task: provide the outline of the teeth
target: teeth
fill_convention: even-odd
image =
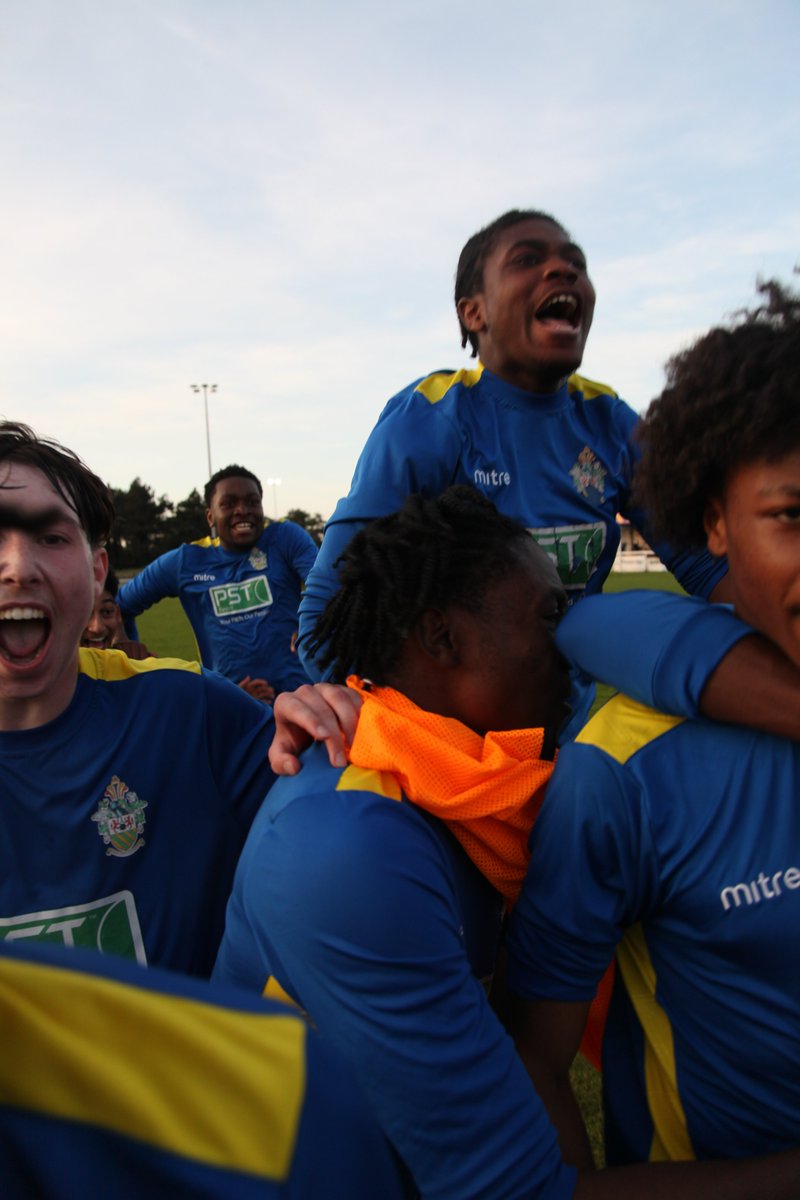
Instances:
[[[567,307],[570,312],[574,312],[577,308],[577,302],[574,296],[564,294],[560,294],[549,299],[544,306],[544,309],[547,309],[554,305],[563,305]]]
[[[0,620],[21,620],[44,619],[46,614],[40,609],[32,607],[14,607],[0,611]]]

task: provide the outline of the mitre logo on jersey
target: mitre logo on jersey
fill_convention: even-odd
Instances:
[[[148,804],[115,775],[107,786],[97,810],[90,818],[98,824],[98,831],[107,847],[106,856],[129,857],[145,844],[142,836],[146,819],[143,813]]]
[[[267,577],[263,574],[243,581],[222,585],[208,589],[214,613],[217,617],[231,617],[270,606],[273,601]]]
[[[579,455],[575,463],[569,472],[578,493],[586,498],[590,490],[594,490],[602,498],[604,494],[607,471],[595,454],[589,447],[585,446]]]
[[[250,564],[254,570],[266,570],[268,564],[267,553],[256,545],[251,551],[249,558]]]

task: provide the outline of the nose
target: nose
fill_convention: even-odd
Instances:
[[[544,273],[546,278],[564,278],[574,282],[578,277],[578,272],[573,262],[556,251],[549,258],[546,264]]]
[[[105,631],[105,627],[97,611],[93,611],[86,628],[86,632],[95,636],[101,636]]]
[[[6,529],[0,537],[0,582],[20,585],[38,581],[42,576],[34,546],[29,537],[20,531]]]

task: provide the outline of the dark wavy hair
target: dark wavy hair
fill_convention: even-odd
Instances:
[[[115,515],[111,491],[105,483],[88,468],[76,454],[53,439],[39,437],[29,426],[19,422],[3,421],[0,425],[0,490],[7,488],[3,477],[2,464],[16,463],[41,470],[55,490],[76,514],[91,546],[101,546],[107,541],[112,529]]]
[[[716,327],[666,364],[667,386],[649,408],[638,433],[644,454],[634,483],[637,502],[647,510],[654,536],[666,539],[676,550],[705,547],[704,513],[710,500],[722,496],[731,472],[743,464],[760,460],[775,461],[800,447],[800,296],[774,280],[757,285],[763,301],[751,309],[737,313],[728,327]]]
[[[454,295],[457,312],[460,299],[471,297],[483,288],[483,268],[496,243],[499,234],[508,228],[527,220],[545,220],[563,230],[563,225],[550,214],[537,210],[520,210],[514,209],[506,212],[470,237],[460,253],[456,273]],[[459,314],[458,318],[461,335],[461,347],[465,348],[468,342],[472,349],[472,358],[478,354],[478,339],[476,334],[467,330]]]
[[[531,543],[530,535],[520,524],[499,513],[491,501],[470,487],[456,484],[435,500],[412,494],[397,513],[372,521],[355,535],[338,561],[340,586],[315,625],[309,649],[324,667],[333,664],[332,679],[341,682],[353,671],[381,686],[398,663],[402,646],[425,610],[453,606],[479,612],[489,586],[519,566],[521,548]]]

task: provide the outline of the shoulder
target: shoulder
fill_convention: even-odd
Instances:
[[[575,747],[594,747],[619,764],[626,764],[640,751],[684,723],[684,718],[666,714],[621,694],[615,696],[590,719],[575,739]]]
[[[202,675],[199,663],[172,658],[149,658],[141,660],[130,659],[122,650],[97,650],[81,646],[79,653],[79,672],[89,678],[107,682],[116,682],[136,678],[145,678],[161,672],[177,673],[179,677],[192,676],[197,677]]]
[[[567,386],[569,395],[576,398],[582,397],[586,401],[599,400],[620,400],[619,395],[613,388],[606,384],[591,380],[584,376],[576,373],[569,377]]]
[[[444,398],[456,399],[460,393],[471,390],[477,386],[483,374],[483,366],[479,364],[476,368],[453,371],[444,370],[432,373],[411,386],[407,394],[421,398],[431,405],[439,404]]]

